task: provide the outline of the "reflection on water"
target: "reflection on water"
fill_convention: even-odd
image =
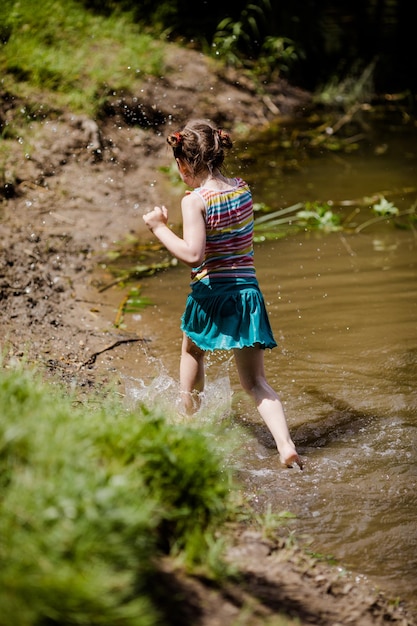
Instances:
[[[297,515],[296,531],[311,537],[311,550],[335,556],[345,567],[368,577],[391,597],[404,597],[417,612],[415,595],[417,564],[417,388],[417,238],[413,231],[396,230],[392,225],[354,235],[335,233],[328,235],[306,234],[257,246],[255,254],[258,275],[279,347],[265,355],[269,381],[282,397],[293,437],[306,464],[304,472],[280,469],[274,443],[251,404],[240,393],[236,374],[227,354],[209,356],[205,411],[210,411],[222,404],[227,408],[233,391],[233,420],[243,428],[244,461],[239,472],[247,496],[258,510],[290,511]],[[141,283],[154,304],[137,319],[128,320],[129,329],[153,339],[145,354],[140,354],[140,348],[132,348],[129,364],[124,364],[128,396],[132,402],[165,398],[171,406],[176,402],[180,340],[179,322],[188,289],[188,269],[180,267]],[[399,163],[396,170],[392,164],[392,181],[383,170],[373,189],[366,188],[363,171],[357,188],[353,179],[343,193],[353,197],[395,184],[408,182]],[[321,163],[320,184],[332,187],[331,194],[337,193],[334,178],[325,180]],[[373,181],[378,166],[367,163],[369,175]],[[288,191],[289,196],[302,193],[298,177],[297,186]],[[359,167],[356,161],[350,171]]]

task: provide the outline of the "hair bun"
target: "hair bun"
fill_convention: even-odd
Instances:
[[[225,131],[222,129],[218,129],[218,133],[220,141],[220,144],[225,148],[231,148],[232,146],[232,141],[230,135],[227,131]]]
[[[173,133],[167,137],[167,141],[170,146],[174,148],[179,146],[182,142],[183,140],[183,136],[181,132],[178,131]]]

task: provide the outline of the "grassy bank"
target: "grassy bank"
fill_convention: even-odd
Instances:
[[[4,0],[0,7],[0,36],[2,43],[0,50],[0,70],[2,87],[20,96],[24,96],[37,90],[48,91],[54,94],[55,103],[70,107],[74,111],[93,114],[102,95],[112,90],[130,89],[148,75],[161,75],[164,70],[163,56],[164,44],[143,31],[142,27],[129,20],[129,15],[111,15],[107,17],[90,13],[74,0],[50,0],[40,3],[34,3],[30,0]]]
[[[98,403],[92,399],[86,404],[37,379],[36,375],[20,369],[2,369],[0,376],[0,468],[2,497],[0,507],[0,626],[47,624],[106,624],[129,626],[151,626],[161,622],[157,602],[153,597],[153,578],[158,570],[158,557],[165,555],[176,556],[191,567],[205,563],[208,574],[215,575],[223,568],[220,557],[222,540],[216,532],[224,521],[230,518],[234,510],[231,472],[225,468],[213,439],[206,436],[203,430],[172,422],[158,410],[127,411],[112,392]]]

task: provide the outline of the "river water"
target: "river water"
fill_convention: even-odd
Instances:
[[[258,276],[279,347],[265,354],[268,379],[283,401],[292,435],[305,464],[304,471],[279,469],[273,441],[251,404],[240,393],[235,371],[228,355],[221,353],[208,358],[206,401],[201,414],[231,409],[244,461],[239,457],[239,474],[245,495],[258,511],[290,511],[297,517],[291,528],[309,538],[311,551],[333,556],[342,566],[368,579],[392,598],[404,598],[417,616],[417,388],[417,233],[412,229],[398,229],[391,223],[380,223],[358,232],[304,233],[256,245],[255,258]],[[390,148],[378,156],[370,148],[349,156],[326,156],[307,162],[296,174],[276,172],[272,154],[264,154],[253,171],[246,171],[257,199],[275,208],[306,200],[350,200],[386,190],[401,189],[417,185],[417,143],[408,136],[383,139]],[[144,293],[154,304],[136,315],[126,316],[127,329],[152,339],[146,348],[131,348],[126,362],[114,365],[123,373],[129,401],[164,399],[176,403],[180,341],[179,321],[188,289],[189,269],[181,266],[140,281]],[[416,194],[399,193],[393,201],[404,211],[416,201]],[[122,298],[118,289],[102,295],[110,304]],[[364,222],[370,214],[362,213],[357,219]]]

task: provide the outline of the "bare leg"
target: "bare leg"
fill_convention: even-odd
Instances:
[[[199,408],[199,401],[198,394],[204,390],[204,352],[193,343],[184,333],[183,335],[180,366],[180,387],[183,406],[187,414],[191,414]]]
[[[261,416],[265,422],[275,440],[281,462],[284,466],[291,467],[295,462],[302,470],[302,463],[290,435],[281,401],[276,393],[267,382],[264,369],[264,352],[259,346],[233,350],[241,384],[243,388],[253,399]]]

